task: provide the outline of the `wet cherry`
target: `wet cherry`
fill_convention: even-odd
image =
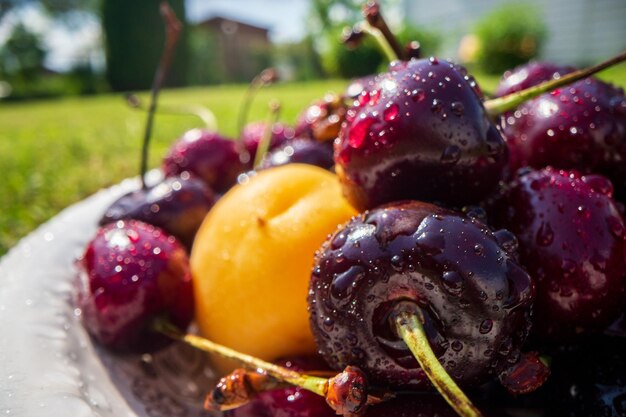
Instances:
[[[337,137],[342,124],[345,119],[347,108],[342,98],[333,94],[328,94],[321,100],[315,101],[300,114],[297,121],[295,133],[297,137],[307,137],[321,142],[334,140]]]
[[[533,61],[517,67],[512,70],[505,72],[496,90],[495,96],[499,97],[522,90],[548,80],[560,78],[560,76],[571,72],[576,69],[572,67],[559,65],[547,62]]]
[[[257,150],[267,128],[267,123],[260,121],[249,123],[244,126],[240,139],[243,143],[250,156],[251,161],[255,160]],[[294,138],[295,134],[294,128],[282,123],[274,123],[272,126],[272,135],[268,150],[271,150],[281,146],[287,141]]]
[[[383,203],[405,199],[415,199],[458,206],[478,202],[494,190],[501,178],[506,165],[507,151],[503,139],[495,125],[490,121],[481,100],[481,94],[475,82],[462,67],[435,58],[392,63],[388,72],[377,76],[375,89],[364,91],[347,114],[347,118],[335,143],[335,163],[346,195],[354,206],[360,209],[372,208]]]
[[[286,142],[281,146],[275,148],[267,153],[261,163],[261,169],[284,165],[288,163],[302,163],[319,166],[319,167],[330,170],[334,165],[332,142],[328,141],[324,142],[320,142],[306,138],[296,138]]]
[[[563,169],[575,169],[585,173],[597,173],[609,177],[612,181],[619,197],[626,195],[626,166],[623,162],[626,157],[626,97],[623,90],[592,78],[588,78],[540,96],[523,104],[515,111],[502,117],[502,128],[510,153],[510,165],[512,173],[520,167],[528,166],[539,168],[550,166]]]
[[[458,384],[465,386],[474,386],[503,373],[520,362],[520,351],[530,328],[530,317],[534,283],[507,250],[514,250],[514,237],[506,231],[493,232],[480,221],[426,203],[404,202],[381,207],[355,217],[332,236],[317,254],[308,297],[311,325],[320,351],[333,368],[340,369],[349,364],[358,366],[365,371],[374,385],[401,388],[423,389],[431,386],[426,375],[393,327],[394,316],[403,311],[418,311],[429,343],[439,361]]]
[[[625,224],[616,204],[612,198],[612,185],[608,179],[596,175],[582,176],[576,172],[547,168],[523,174],[508,187],[501,200],[491,208],[491,216],[496,226],[509,228],[519,239],[521,261],[536,282],[535,319],[533,330],[540,341],[561,341],[586,332],[600,332],[619,316],[626,302]]]
[[[205,216],[217,200],[217,196],[213,193],[203,181],[193,177],[187,172],[183,172],[180,176],[168,177],[155,186],[140,189],[129,193],[114,202],[106,211],[98,224],[103,225],[121,220],[135,219],[161,228],[181,241],[186,247],[190,248],[196,233]]]
[[[211,188],[218,193],[224,193],[237,182],[237,176],[251,168],[251,161],[249,155],[245,152],[241,153],[234,140],[226,138],[215,132],[199,129],[192,129],[184,134],[171,148],[163,161],[162,168],[167,177],[178,175],[186,171],[201,179]]]
[[[163,315],[181,329],[186,328],[193,316],[194,311],[191,278],[186,251],[176,239],[158,228],[135,220],[116,222],[105,226],[99,230],[77,263],[79,272],[76,293],[76,303],[86,329],[103,346],[115,350],[150,351],[164,345],[169,339],[152,332],[150,326],[156,317]]]

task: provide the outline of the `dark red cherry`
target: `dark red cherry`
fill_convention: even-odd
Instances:
[[[517,67],[512,70],[505,72],[496,90],[495,96],[500,97],[534,86],[542,82],[560,78],[561,76],[574,71],[574,67],[558,65],[552,63],[546,62],[533,61]]]
[[[199,129],[193,129],[185,133],[172,147],[163,161],[162,167],[167,177],[178,175],[186,171],[201,179],[211,188],[219,193],[224,193],[237,182],[238,175],[250,169],[251,161],[247,152],[240,153],[234,141],[224,137],[215,132]]]
[[[240,140],[242,140],[248,153],[250,154],[251,161],[255,160],[257,150],[260,143],[266,132],[267,126],[267,122],[253,122],[244,126]],[[287,141],[294,138],[295,134],[294,128],[281,123],[274,123],[272,126],[272,135],[269,147],[269,150],[279,147]]]
[[[503,139],[495,125],[490,121],[481,101],[481,94],[476,83],[463,68],[446,61],[432,59],[392,63],[388,72],[378,76],[374,88],[363,92],[349,111],[335,146],[336,169],[344,188],[344,193],[355,207],[362,209],[372,208],[383,203],[407,199],[414,199],[459,206],[478,202],[494,190],[501,178],[507,161],[507,151]]]
[[[77,263],[79,271],[76,292],[77,307],[81,310],[82,320],[88,332],[100,343],[108,348],[116,350],[148,351],[163,346],[169,339],[152,332],[150,326],[155,318],[162,315],[168,317],[171,322],[182,329],[186,328],[193,316],[194,311],[191,278],[188,259],[185,249],[175,238],[156,227],[135,220],[115,222],[100,228]]]
[[[334,166],[332,142],[328,141],[324,142],[320,142],[306,138],[297,138],[286,142],[282,145],[268,152],[261,163],[261,169],[284,165],[290,163],[303,163],[317,166],[329,170]]]
[[[612,186],[609,180],[597,175],[582,176],[574,171],[562,171],[550,168],[523,174],[509,185],[501,200],[491,210],[492,221],[499,227],[506,227],[518,236],[519,241],[521,261],[537,284],[533,331],[541,341],[561,341],[576,334],[601,331],[619,316],[626,303],[626,270],[624,234],[625,227],[624,220],[612,197]]]
[[[341,369],[348,365],[358,366],[367,374],[372,384],[400,388],[429,388],[428,380],[406,345],[394,332],[390,320],[393,315],[403,309],[419,308],[423,315],[424,327],[430,344],[440,362],[456,382],[464,386],[474,386],[502,373],[519,361],[521,348],[530,329],[530,317],[534,283],[508,250],[514,251],[513,237],[506,231],[493,232],[481,222],[430,204],[418,202],[403,202],[381,207],[357,216],[332,235],[317,254],[310,285],[308,301],[312,329],[320,352],[334,369]]]
[[[161,228],[181,241],[187,248],[191,247],[196,233],[205,216],[217,200],[217,196],[212,192],[204,182],[191,176],[187,171],[178,176],[165,178],[161,183],[151,187],[130,192],[114,202],[106,211],[98,224],[103,225],[121,220],[135,219]]]
[[[626,98],[623,90],[592,78],[588,78],[540,96],[521,105],[517,110],[502,117],[502,130],[507,142],[510,154],[510,164],[512,172],[521,167],[528,166],[539,168],[550,166],[562,169],[575,169],[585,173],[597,173],[607,176],[613,182],[618,197],[626,195],[626,117]]]
[[[321,142],[334,140],[338,134],[342,124],[345,119],[347,108],[342,98],[333,94],[327,94],[324,98],[313,103],[300,114],[297,121],[295,133],[297,137],[307,137]]]

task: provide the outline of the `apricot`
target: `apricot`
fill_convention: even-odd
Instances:
[[[290,164],[263,171],[250,179],[248,183],[236,186],[223,196],[208,214],[197,233],[190,258],[196,302],[196,320],[201,334],[216,342],[265,360],[311,354],[317,351],[309,324],[306,301],[309,281],[315,253],[330,233],[357,213],[343,197],[338,179],[334,174],[315,166],[299,164]],[[235,364],[216,358],[215,363],[219,371],[227,372]]]

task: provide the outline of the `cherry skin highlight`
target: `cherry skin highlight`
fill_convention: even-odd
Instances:
[[[502,177],[507,159],[507,151],[503,138],[494,124],[490,121],[481,101],[482,96],[477,85],[465,69],[449,62],[431,59],[391,63],[388,72],[377,76],[374,89],[363,91],[350,110],[335,145],[336,170],[342,182],[344,193],[353,205],[362,211],[388,202],[409,199],[440,203],[451,206],[460,206],[476,203],[494,191]]]
[[[612,322],[618,318],[626,302],[626,270],[624,234],[625,227],[624,220],[612,196],[612,186],[609,180],[597,175],[583,176],[575,171],[566,171],[546,168],[538,171],[531,171],[521,175],[507,187],[502,198],[490,210],[494,224],[510,229],[519,239],[521,261],[535,281],[537,286],[533,332],[540,341],[561,342],[586,332],[600,332]]]
[[[90,334],[102,345],[112,350],[141,352],[154,350],[166,344],[170,339],[152,332],[150,326],[154,319],[162,315],[168,317],[170,322],[184,330],[193,318],[194,309],[190,270],[186,251],[176,239],[158,228],[135,220],[115,222],[100,228],[77,263],[79,272],[77,284],[76,303],[81,312],[83,323]]]
[[[529,276],[517,263],[513,255],[515,237],[507,231],[493,232],[481,222],[430,204],[417,202],[401,202],[375,209],[355,217],[331,236],[317,254],[308,297],[311,325],[320,352],[334,369],[342,369],[348,365],[358,366],[365,372],[373,385],[397,388],[423,389],[430,388],[430,382],[405,344],[392,330],[390,319],[396,311],[418,307],[424,318],[424,326],[429,342],[440,362],[459,385],[474,386],[502,373],[519,360],[521,347],[529,331],[533,284]]]

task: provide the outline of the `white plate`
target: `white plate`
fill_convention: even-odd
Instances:
[[[153,355],[136,355],[114,356],[94,345],[76,317],[72,303],[72,285],[74,277],[74,262],[96,230],[98,220],[108,205],[121,195],[138,187],[138,180],[127,180],[68,208],[25,238],[0,261],[0,417],[184,417],[211,416],[200,408],[206,392],[214,382],[204,354],[182,345],[177,344]],[[153,170],[148,178],[156,182],[161,175]]]

